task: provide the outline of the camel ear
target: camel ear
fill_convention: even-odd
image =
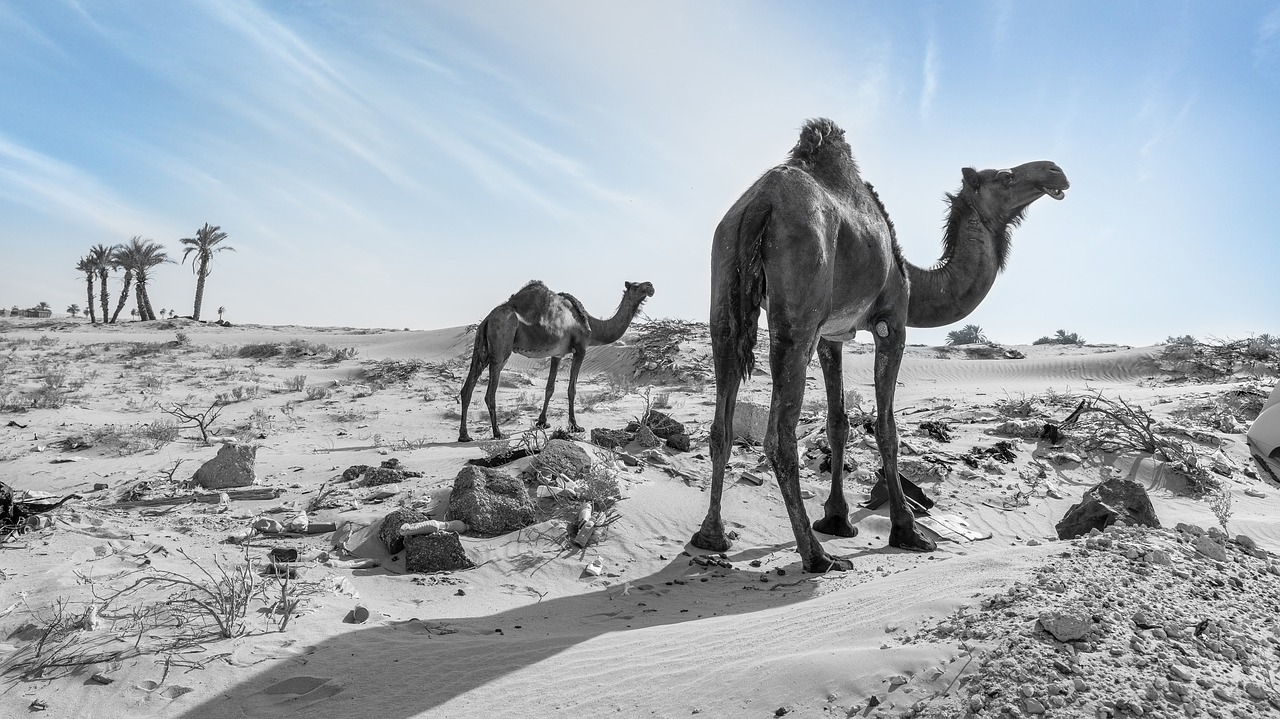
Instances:
[[[626,290],[628,291],[632,290],[635,286],[635,283],[630,282],[628,281],[624,281],[624,285]]]
[[[981,184],[981,179],[979,173],[974,169],[970,167],[962,168],[962,174],[965,184],[976,190]]]

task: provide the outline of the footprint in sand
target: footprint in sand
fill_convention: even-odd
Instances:
[[[244,714],[251,717],[267,716],[278,717],[282,709],[298,709],[330,698],[345,690],[342,685],[330,683],[330,679],[318,677],[300,676],[287,679],[267,687],[245,698]]]

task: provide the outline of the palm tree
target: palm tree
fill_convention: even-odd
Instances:
[[[108,275],[115,267],[112,260],[112,249],[100,243],[91,247],[87,258],[97,271],[100,287],[100,298],[102,313],[102,320],[104,324],[108,322],[109,306]]]
[[[73,318],[77,317],[80,311],[80,306],[74,303],[68,306],[66,310],[71,317]]]
[[[197,231],[195,238],[184,238],[179,241],[185,246],[183,257],[184,264],[188,254],[195,252],[196,256],[193,262],[193,270],[197,276],[197,283],[193,315],[193,319],[199,321],[206,279],[210,272],[210,263],[216,253],[225,250],[235,251],[233,247],[218,245],[228,237],[227,233],[221,231],[219,226],[212,226],[205,222],[204,227]]]
[[[217,311],[218,313],[220,323],[222,320],[223,314],[224,314],[226,310],[224,306],[220,306]]]
[[[110,260],[110,268],[115,269],[124,269],[123,288],[111,317],[110,323],[116,323],[119,315],[127,302],[133,281],[135,260],[130,254],[129,245],[116,245],[111,249]],[[140,241],[141,237],[135,236],[131,241]]]
[[[988,340],[980,326],[970,324],[963,327],[962,329],[949,332],[946,337],[947,344],[951,345],[964,344],[986,343]]]
[[[97,324],[96,315],[94,304],[93,286],[97,269],[90,256],[81,257],[76,266],[77,271],[85,272],[87,289],[87,312],[91,320],[91,324]]]
[[[163,263],[170,261],[162,246],[152,240],[134,236],[127,245],[120,246],[115,250],[114,256],[118,264],[125,269],[126,275],[125,293],[121,298],[120,307],[126,302],[130,278],[136,283],[135,289],[136,305],[139,317],[143,320],[155,320],[156,316],[147,293],[147,283],[151,268]]]

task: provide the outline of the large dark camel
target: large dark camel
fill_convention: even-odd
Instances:
[[[492,310],[477,329],[471,364],[461,392],[461,418],[459,441],[471,441],[467,428],[467,414],[474,387],[482,370],[488,366],[489,380],[485,397],[495,438],[503,438],[496,417],[496,394],[501,371],[513,351],[530,358],[552,358],[542,411],[535,425],[540,428],[549,427],[546,417],[562,355],[572,353],[568,391],[569,407],[569,429],[574,432],[582,431],[575,418],[574,407],[577,377],[588,347],[614,343],[625,333],[642,303],[654,294],[653,284],[626,282],[623,298],[613,317],[606,319],[591,318],[577,299],[567,293],[554,293],[539,281],[531,281],[501,305]]]
[[[812,525],[819,533],[854,537],[842,484],[843,457],[849,429],[843,398],[842,344],[861,329],[873,332],[875,348],[876,437],[888,486],[891,521],[889,546],[918,551],[933,551],[934,542],[918,530],[903,494],[897,471],[898,436],[893,411],[895,385],[905,345],[905,327],[934,327],[956,322],[971,313],[987,294],[1009,253],[1009,231],[1021,221],[1028,205],[1045,194],[1060,200],[1070,184],[1059,166],[1043,160],[1001,170],[962,169],[963,182],[958,194],[950,195],[942,258],[933,269],[921,269],[903,260],[890,220],[872,187],[861,179],[842,130],[828,119],[809,120],[787,162],[768,171],[732,206],[715,231],[712,250],[712,294],[710,324],[718,397],[709,444],[713,463],[710,508],[691,544],[702,549],[725,551],[730,545],[721,516],[721,499],[732,438],[734,410],[741,380],[752,372],[759,312],[767,311],[773,391],[764,449],[775,471],[806,572],[849,569],[850,562],[827,555],[811,528],[799,490],[796,428],[805,387],[806,369],[816,348],[826,385],[833,485],[822,518]]]

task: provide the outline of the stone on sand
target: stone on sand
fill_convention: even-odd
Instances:
[[[1040,613],[1038,620],[1040,626],[1061,642],[1070,642],[1082,639],[1091,631],[1093,624],[1091,615],[1081,611],[1067,611],[1052,610]]]
[[[254,445],[224,444],[219,449],[215,457],[205,462],[195,473],[193,478],[196,485],[204,488],[216,490],[239,487],[251,486],[257,481],[254,466],[258,447]]]
[[[467,569],[476,566],[466,555],[458,534],[451,532],[438,532],[425,535],[414,535],[404,538],[406,570],[410,572],[434,572]]]
[[[735,439],[741,439],[754,443],[763,443],[767,431],[769,410],[767,405],[744,401],[739,401],[734,409],[733,434]]]
[[[533,459],[528,472],[544,477],[553,479],[562,473],[570,480],[575,480],[588,471],[592,464],[592,458],[583,448],[573,441],[561,439],[551,439]]]
[[[535,523],[534,508],[522,480],[496,469],[466,464],[455,478],[449,501],[448,519],[464,521],[475,534],[494,536],[518,530]]]
[[[1071,539],[1087,534],[1093,529],[1103,529],[1120,521],[1130,525],[1140,525],[1157,529],[1161,526],[1147,492],[1141,483],[1127,478],[1112,478],[1093,486],[1083,494],[1081,502],[1072,506],[1055,528],[1060,539]]]
[[[406,508],[392,511],[383,519],[378,531],[379,539],[391,554],[396,554],[403,550],[405,546],[403,537],[400,531],[401,525],[426,521],[428,517],[424,514],[415,510]]]

